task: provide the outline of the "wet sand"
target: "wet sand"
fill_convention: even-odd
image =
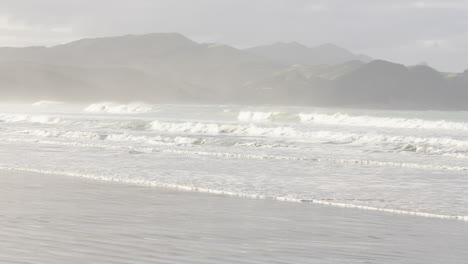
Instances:
[[[103,182],[57,175],[47,175],[25,172],[0,171],[0,263],[332,263],[466,263],[468,256],[468,223],[462,221],[438,219],[308,204],[249,199]]]

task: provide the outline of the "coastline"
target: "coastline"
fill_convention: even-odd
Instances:
[[[62,176],[78,178],[95,181],[100,181],[115,184],[133,185],[143,187],[163,189],[171,191],[197,193],[212,195],[217,195],[236,198],[247,199],[255,199],[276,201],[280,202],[312,204],[316,205],[343,208],[356,210],[375,211],[385,213],[392,215],[397,214],[418,217],[432,218],[468,222],[468,216],[460,215],[448,215],[423,212],[402,210],[389,208],[382,208],[362,205],[358,205],[324,200],[308,199],[307,200],[284,197],[268,197],[216,190],[183,185],[167,184],[141,180],[142,181],[135,181],[123,179],[116,179],[108,175],[98,175],[61,171],[55,171],[31,168],[11,167],[4,167],[0,164],[0,171],[10,171],[16,173],[33,173],[57,176]]]
[[[465,248],[468,235],[467,224],[463,222],[363,210],[357,210],[306,203],[287,203],[271,200],[249,199],[219,195],[97,181],[83,178],[27,172],[0,170],[1,206],[2,227],[0,231],[1,262],[43,263],[80,263],[85,262],[112,263],[344,263],[461,263],[468,258],[468,252]]]

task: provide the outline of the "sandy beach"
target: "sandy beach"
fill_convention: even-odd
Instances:
[[[467,222],[391,214],[387,213],[307,204],[238,198],[225,196],[110,183],[71,177],[23,172],[0,171],[1,196],[0,263],[7,263],[463,263],[468,257],[467,243],[468,227]]]

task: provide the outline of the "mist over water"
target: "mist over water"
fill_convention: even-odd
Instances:
[[[4,105],[0,106],[1,164],[2,168],[45,172],[103,180],[225,194],[255,198],[310,202],[423,216],[461,219],[467,220],[468,194],[465,186],[468,180],[468,135],[468,116],[463,112],[374,111],[351,109],[281,107],[214,106],[198,105],[170,105],[99,103],[87,105],[75,105],[56,102],[39,102],[34,104]]]
[[[0,243],[0,263],[160,263],[399,263],[465,263],[468,256],[468,63],[468,0],[381,1],[305,0],[286,1],[148,0],[119,1],[1,0],[0,5]]]
[[[356,54],[343,48],[330,44],[312,48],[296,43],[275,44],[248,49],[238,49],[227,45],[196,42],[181,34],[175,33],[153,33],[147,34],[83,39],[50,47],[0,48],[0,96],[3,101],[25,101],[54,100],[74,103],[108,101],[126,103],[140,101],[162,104],[172,103],[181,104],[215,104],[311,106],[390,109],[468,110],[466,103],[468,96],[468,71],[447,73],[438,71],[426,65],[409,66]],[[90,111],[147,111],[146,106],[107,104],[90,106]]]

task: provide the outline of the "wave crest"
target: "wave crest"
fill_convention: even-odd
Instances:
[[[51,124],[57,124],[62,122],[64,120],[60,117],[49,116],[43,115],[36,115],[14,114],[0,114],[0,122],[11,123],[27,122],[30,123]]]
[[[308,123],[314,123],[330,125],[355,126],[369,127],[386,128],[416,129],[432,129],[455,130],[468,130],[468,123],[440,120],[427,120],[415,118],[380,117],[366,115],[354,116],[347,114],[340,113],[330,114],[309,114],[301,113],[299,115],[301,122]]]
[[[315,124],[330,125],[349,126],[364,127],[387,128],[414,129],[430,129],[453,130],[464,130],[468,131],[468,123],[442,120],[430,120],[415,118],[383,117],[364,115],[352,115],[344,113],[324,114],[326,113],[302,113],[280,112],[262,112],[240,111],[237,117],[238,120],[242,122],[300,122],[304,124]]]
[[[244,122],[269,122],[267,121],[276,122],[296,122],[300,120],[298,115],[294,113],[280,112],[257,112],[245,111],[241,111],[238,115],[238,120]]]
[[[104,102],[102,103],[97,103],[89,105],[85,110],[86,112],[95,113],[99,113],[120,114],[132,114],[145,113],[154,112],[155,110],[154,106],[142,103],[119,104]]]
[[[56,105],[65,104],[62,102],[54,101],[42,100],[37,102],[36,102],[31,105],[34,106],[41,106]]]

